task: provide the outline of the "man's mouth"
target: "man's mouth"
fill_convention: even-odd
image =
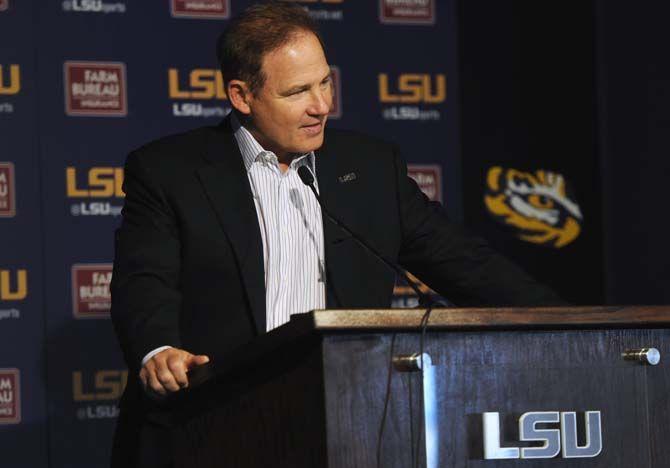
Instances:
[[[303,125],[301,128],[308,134],[311,135],[315,135],[320,133],[323,127],[323,122],[315,122],[317,123],[307,125]]]

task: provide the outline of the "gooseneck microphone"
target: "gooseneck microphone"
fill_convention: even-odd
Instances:
[[[358,244],[404,279],[407,284],[413,289],[419,299],[419,307],[426,308],[420,323],[420,343],[418,357],[420,362],[421,378],[421,400],[423,406],[424,380],[423,376],[424,366],[423,362],[425,337],[431,313],[434,307],[444,306],[445,305],[434,300],[422,292],[408,276],[404,269],[378,252],[364,239],[353,232],[343,223],[332,215],[322,201],[314,186],[314,176],[307,166],[300,166],[297,172],[302,182],[310,188],[325,215],[336,225],[351,236]],[[383,414],[378,433],[377,446],[377,468],[381,468],[381,453],[383,436],[391,394],[391,384],[393,373],[393,363],[395,339],[396,335],[394,332],[391,340]],[[425,430],[422,412],[420,428],[416,441],[412,437],[412,453],[418,453]],[[420,458],[418,456],[416,460],[417,468]]]
[[[354,240],[371,254],[403,278],[405,281],[413,290],[419,298],[419,305],[422,307],[432,307],[440,304],[421,291],[413,281],[411,281],[404,269],[378,252],[363,238],[355,233],[342,222],[331,214],[328,209],[324,204],[314,186],[314,176],[307,166],[299,166],[297,171],[300,178],[303,183],[310,188],[325,215],[329,219],[342,230],[351,235]]]

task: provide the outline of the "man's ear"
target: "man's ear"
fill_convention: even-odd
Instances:
[[[245,81],[237,80],[229,81],[226,89],[229,101],[234,108],[243,115],[249,115],[251,112],[249,101],[251,97],[251,93]]]

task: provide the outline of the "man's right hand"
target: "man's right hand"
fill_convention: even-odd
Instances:
[[[142,383],[145,390],[149,393],[164,396],[177,391],[188,386],[188,380],[187,371],[195,367],[209,362],[209,357],[204,355],[195,355],[181,349],[175,348],[168,348],[151,357],[143,366],[139,374]]]

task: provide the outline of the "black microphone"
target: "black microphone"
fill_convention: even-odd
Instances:
[[[432,307],[436,305],[441,305],[420,290],[413,281],[411,281],[404,269],[378,252],[363,238],[356,234],[343,223],[332,215],[322,201],[314,186],[314,176],[307,166],[301,165],[297,171],[302,182],[310,188],[321,208],[323,213],[336,225],[351,236],[360,245],[375,257],[403,278],[409,287],[410,286],[419,298],[419,305],[422,307]]]

